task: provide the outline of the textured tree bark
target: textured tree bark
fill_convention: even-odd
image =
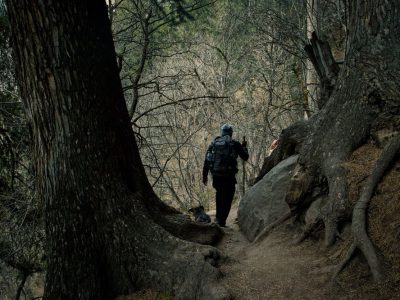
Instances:
[[[350,219],[352,207],[347,198],[346,172],[342,164],[354,150],[370,138],[371,133],[378,124],[380,119],[389,121],[399,117],[400,85],[399,81],[400,71],[399,55],[400,51],[400,2],[392,0],[382,2],[357,0],[348,2],[349,22],[348,50],[346,48],[346,60],[339,72],[337,81],[329,99],[319,112],[313,116],[301,126],[290,126],[291,135],[282,134],[280,148],[294,140],[292,137],[301,136],[295,140],[295,152],[299,153],[299,163],[302,169],[308,174],[307,182],[318,182],[317,178],[326,178],[329,193],[327,203],[322,209],[322,217],[325,227],[325,243],[328,247],[335,242],[338,225],[344,220]],[[272,159],[266,160],[261,177],[284,157],[278,148]],[[295,177],[292,188],[297,188]],[[393,129],[399,132],[400,128]],[[299,196],[304,195],[304,190]]]
[[[337,78],[339,71],[339,67],[334,58],[330,48],[329,44],[320,40],[315,32],[313,32],[309,41],[310,43],[304,48],[314,69],[318,75],[319,89],[319,96],[315,101],[317,109],[321,109],[325,105],[331,94],[335,86]]]
[[[170,293],[178,299],[222,298],[227,294],[214,284],[219,272],[212,266],[219,255],[213,248],[190,243],[179,239],[165,230],[162,225],[179,237],[194,239],[198,233],[206,232],[208,241],[214,241],[222,234],[220,229],[196,226],[163,203],[155,196],[145,175],[131,127],[129,116],[123,96],[105,1],[61,1],[47,0],[35,2],[27,0],[11,1],[7,3],[13,34],[14,53],[18,78],[24,103],[32,126],[38,193],[44,204],[47,242],[47,273],[44,299],[114,299],[116,295],[128,293],[140,288],[152,288]]]
[[[383,3],[371,1],[351,1],[350,6],[349,45],[344,66],[340,72],[338,82],[329,100],[320,113],[310,120],[313,129],[308,141],[301,146],[299,164],[304,164],[311,173],[320,173],[327,178],[329,187],[329,199],[327,205],[323,208],[322,215],[325,226],[325,241],[326,245],[334,244],[338,223],[351,214],[351,206],[348,202],[347,195],[346,173],[341,163],[348,158],[352,151],[367,140],[374,125],[375,118],[383,114],[391,115],[394,119],[397,114],[396,107],[399,101],[400,90],[398,81],[393,79],[399,77],[400,65],[392,62],[399,52],[400,38],[398,31],[399,25],[399,3],[395,1],[387,1]]]

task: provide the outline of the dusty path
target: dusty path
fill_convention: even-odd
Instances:
[[[224,275],[222,282],[237,300],[278,299],[350,299],[337,288],[328,283],[332,270],[332,266],[327,266],[328,260],[323,255],[317,256],[318,250],[310,248],[310,244],[294,245],[290,230],[277,230],[269,235],[264,241],[257,245],[251,245],[239,231],[238,227],[234,222],[236,215],[236,210],[232,210],[225,231],[226,235],[218,247],[226,258],[221,264],[221,270]]]

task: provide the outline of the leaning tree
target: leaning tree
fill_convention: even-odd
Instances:
[[[197,225],[158,199],[149,185],[139,155],[122,91],[105,1],[84,0],[63,1],[47,0],[34,2],[27,0],[16,1],[8,0],[7,4],[13,37],[14,55],[19,85],[26,110],[30,120],[34,147],[34,156],[38,194],[43,206],[45,219],[47,271],[44,299],[114,299],[116,295],[128,293],[141,288],[151,288],[169,293],[180,299],[209,299],[226,297],[225,291],[216,285],[217,269],[213,266],[218,255],[214,248],[202,244],[212,244],[222,235],[219,227]]]
[[[399,150],[400,110],[400,84],[398,79],[400,75],[400,4],[397,0],[381,1],[347,1],[349,17],[346,53],[344,64],[339,67],[333,58],[328,45],[320,40],[315,34],[305,49],[317,71],[320,81],[321,96],[318,102],[320,111],[309,120],[297,123],[283,131],[280,138],[281,142],[278,148],[265,162],[259,178],[285,157],[294,153],[299,153],[299,159],[285,200],[292,206],[294,213],[300,206],[309,205],[310,194],[325,193],[329,199],[320,211],[325,230],[325,244],[329,246],[334,244],[340,223],[353,217],[352,223],[354,242],[347,255],[348,259],[358,247],[366,257],[376,280],[381,277],[379,263],[373,246],[366,233],[366,209],[374,188],[392,161],[398,157]],[[348,188],[344,163],[353,151],[370,139],[380,139],[381,132],[391,133],[387,136],[391,140],[383,151],[354,208],[348,199]]]

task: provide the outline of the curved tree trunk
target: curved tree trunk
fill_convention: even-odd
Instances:
[[[331,97],[321,112],[311,119],[312,128],[309,142],[303,144],[299,161],[315,174],[319,173],[327,178],[329,187],[329,200],[321,212],[325,226],[325,241],[328,246],[334,243],[338,224],[343,218],[348,218],[352,208],[347,199],[347,192],[346,173],[342,164],[354,150],[368,139],[376,118],[383,114],[393,118],[397,115],[396,107],[399,103],[400,95],[400,87],[397,79],[400,74],[400,64],[398,60],[398,54],[400,45],[399,24],[399,12],[400,4],[394,0],[385,2],[365,1],[352,1],[350,5],[349,45],[345,63],[339,74],[339,78]],[[395,56],[397,61],[393,63]]]
[[[334,88],[328,100],[318,113],[313,116],[303,125],[290,127],[290,136],[285,131],[281,135],[281,143],[274,152],[271,159],[266,160],[262,173],[265,173],[285,157],[282,153],[285,149],[285,145],[294,142],[294,152],[300,153],[298,170],[302,170],[304,176],[295,175],[287,198],[292,202],[301,202],[306,191],[298,192],[299,186],[307,186],[306,182],[299,182],[298,178],[303,178],[308,182],[320,182],[322,178],[326,178],[329,192],[327,204],[322,208],[322,217],[325,227],[325,244],[330,247],[335,241],[338,226],[344,219],[351,219],[352,205],[348,202],[347,193],[346,172],[342,164],[354,150],[370,138],[371,132],[377,125],[382,126],[381,120],[392,120],[398,116],[400,97],[400,33],[400,3],[394,0],[384,1],[365,1],[358,0],[349,2],[349,26],[348,47],[344,64],[341,68]],[[293,195],[297,195],[298,199],[293,199]],[[314,188],[311,183],[309,189]]]
[[[209,243],[213,242],[221,236],[221,230],[217,227],[195,225],[159,200],[151,189],[142,166],[122,91],[105,1],[57,1],[49,0],[34,2],[26,0],[11,1],[7,2],[13,34],[14,50],[18,78],[25,106],[32,125],[38,193],[44,204],[47,242],[47,273],[44,299],[113,299],[116,295],[130,292],[145,287],[164,291],[172,294],[179,299],[212,299],[226,296],[225,292],[216,286],[215,282],[218,272],[213,266],[218,255],[213,248],[190,243],[176,237]],[[195,238],[202,231],[205,235]]]

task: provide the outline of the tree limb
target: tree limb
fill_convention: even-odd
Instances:
[[[290,212],[289,212],[266,227],[259,233],[253,241],[252,244],[256,244],[260,242],[275,228],[284,222],[292,217],[293,213],[291,210]]]
[[[197,97],[194,97],[182,99],[166,103],[161,104],[154,107],[142,113],[133,120],[132,123],[135,123],[142,117],[153,111],[166,106],[173,105],[189,101],[196,100],[206,100],[211,98],[212,99],[225,99],[228,97],[209,96],[201,96]]]
[[[24,272],[20,275],[22,275],[22,278],[20,283],[17,289],[16,296],[15,295],[15,300],[19,300],[20,298],[21,293],[22,293],[25,283],[29,275],[30,274],[28,274]]]

